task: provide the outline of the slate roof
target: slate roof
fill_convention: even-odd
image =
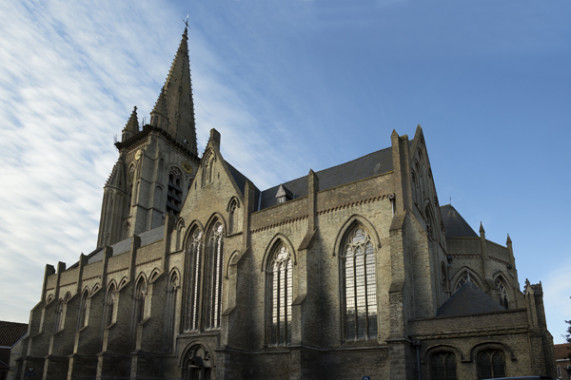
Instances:
[[[444,205],[440,207],[442,219],[444,225],[447,238],[452,237],[479,237],[476,233],[465,220],[460,214],[453,206],[449,204],[450,205]]]
[[[0,346],[7,346],[11,347],[26,333],[28,329],[28,325],[23,323],[10,322],[4,321],[0,321]]]
[[[392,153],[392,148],[389,147],[345,163],[316,172],[319,182],[319,191],[329,189],[344,184],[387,172],[393,170]],[[280,185],[282,185],[293,194],[293,199],[302,197],[307,195],[308,187],[308,176],[304,176],[270,188],[261,192],[260,210],[278,204],[275,197]]]
[[[456,291],[437,311],[437,316],[464,316],[496,312],[507,310],[487,294],[471,282],[469,280],[465,285]]]
[[[0,378],[2,373],[9,370],[10,354],[11,348],[26,334],[28,329],[28,325],[23,323],[10,322],[4,321],[0,321]]]

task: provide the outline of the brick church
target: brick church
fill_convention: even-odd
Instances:
[[[502,245],[488,240],[482,225],[477,234],[452,205],[439,205],[422,129],[418,127],[413,137],[392,132],[385,148],[331,168],[309,174],[262,190],[222,157],[224,139],[214,128],[201,158],[198,154],[186,30],[148,123],[140,128],[135,107],[116,145],[119,155],[104,188],[97,249],[70,265],[46,265],[41,298],[31,312],[29,329],[14,377],[27,380],[32,369],[36,379],[318,379],[464,380],[523,375],[555,375],[552,338],[546,327],[541,284],[525,283],[522,293],[511,240]]]

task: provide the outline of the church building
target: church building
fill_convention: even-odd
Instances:
[[[502,244],[487,240],[483,225],[476,233],[453,206],[439,204],[422,129],[418,127],[414,136],[387,134],[387,146],[346,163],[306,175],[262,190],[222,157],[224,138],[213,128],[202,156],[198,153],[186,30],[148,123],[141,128],[135,107],[116,144],[119,156],[104,187],[99,233],[95,250],[72,264],[46,265],[41,298],[31,312],[28,332],[14,377],[18,379],[52,379],[334,379],[461,380],[526,375],[555,375],[552,338],[546,327],[541,283],[520,285],[511,239]]]

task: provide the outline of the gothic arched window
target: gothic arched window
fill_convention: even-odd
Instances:
[[[81,297],[80,304],[78,320],[78,329],[80,329],[87,325],[87,321],[86,316],[87,312],[88,292],[87,290],[84,290]]]
[[[204,160],[204,165],[203,169],[202,182],[203,186],[210,184],[213,181],[214,177],[214,165],[215,157],[213,153],[209,152]]]
[[[485,379],[490,378],[505,377],[505,357],[503,351],[490,349],[491,350],[487,350],[481,351],[477,354],[477,358],[476,362],[477,366],[477,371],[478,379]]]
[[[170,351],[172,347],[174,335],[175,318],[177,306],[177,297],[178,291],[180,287],[180,280],[178,272],[175,269],[171,274],[167,291],[167,296],[165,310],[166,321],[165,326],[165,344],[166,348]]]
[[[114,283],[112,283],[109,287],[108,291],[107,292],[105,303],[105,326],[110,326],[114,321],[114,312],[116,301],[116,297],[115,292],[116,288]]]
[[[504,308],[508,309],[509,304],[508,303],[507,290],[505,285],[501,277],[497,277],[495,281],[496,289],[498,297],[499,302]]]
[[[439,352],[434,354],[430,358],[430,380],[457,380],[456,367],[456,361],[454,353],[448,352]]]
[[[238,203],[236,199],[232,199],[229,205],[228,209],[229,213],[229,217],[228,230],[229,234],[234,233],[237,231],[237,225],[238,227],[237,218],[237,212]]]
[[[185,331],[191,331],[198,330],[199,326],[199,311],[201,271],[202,255],[202,231],[196,227],[191,233],[190,240],[187,250],[186,267],[187,278],[186,285],[186,293],[187,300],[185,318]]]
[[[473,275],[472,277],[469,272],[466,269],[458,279],[456,283],[455,290],[457,290],[463,287],[466,283],[470,283],[477,288],[481,288],[480,287],[478,283],[475,279]]]
[[[344,300],[344,314],[345,340],[364,340],[377,338],[377,304],[375,258],[375,251],[369,236],[361,226],[355,226],[347,236],[340,255],[342,274],[342,280]]]
[[[205,262],[205,287],[204,291],[205,297],[205,307],[206,325],[205,327],[211,329],[220,327],[222,291],[222,283],[223,265],[224,261],[223,256],[223,226],[220,221],[216,221],[211,228],[208,235],[207,256]]]
[[[292,292],[293,288],[292,273],[292,260],[291,255],[286,247],[282,244],[277,244],[273,251],[271,260],[269,261],[267,270],[268,298],[270,325],[269,340],[269,344],[274,345],[286,345],[291,343],[292,325]]]
[[[182,190],[182,172],[178,168],[173,167],[169,173],[167,200],[166,208],[168,213],[178,215],[180,212],[183,199],[182,198],[183,191]]]
[[[143,323],[145,316],[145,306],[146,290],[147,292],[146,286],[146,282],[142,276],[137,283],[135,294],[135,323]]]
[[[63,329],[64,321],[63,315],[64,313],[64,303],[63,299],[60,299],[57,304],[56,307],[55,329],[55,333]]]

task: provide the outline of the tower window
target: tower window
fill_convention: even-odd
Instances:
[[[167,199],[167,212],[175,215],[179,215],[181,208],[183,195],[181,183],[181,179],[182,175],[177,168],[172,168],[169,174],[168,188]]]

